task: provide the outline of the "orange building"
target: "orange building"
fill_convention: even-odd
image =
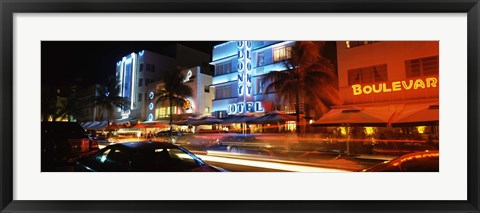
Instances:
[[[337,48],[339,89],[345,105],[372,103],[378,104],[388,102],[404,102],[408,101],[423,102],[432,99],[438,101],[439,95],[439,41],[399,41],[367,42],[337,41]]]
[[[337,41],[337,62],[339,86],[339,92],[343,100],[343,105],[334,107],[314,124],[320,126],[403,127],[413,129],[415,133],[423,134],[438,135],[439,109],[439,88],[440,84],[439,71],[439,41]]]

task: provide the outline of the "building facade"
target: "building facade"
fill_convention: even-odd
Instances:
[[[143,50],[137,53],[132,53],[124,57],[116,63],[116,78],[120,86],[119,96],[126,98],[130,101],[130,105],[129,109],[119,109],[117,113],[117,118],[124,120],[148,120],[148,115],[145,109],[149,108],[149,92],[147,88],[154,83],[162,80],[162,72],[169,69],[173,69],[179,66],[183,67],[200,65],[208,62],[209,55],[200,51],[179,44],[175,44],[168,47],[160,54],[155,53],[147,50]]]
[[[380,42],[358,41],[338,41],[337,46],[339,90],[343,99],[345,105],[362,105],[388,103],[407,102],[411,101],[416,102],[423,102],[438,101],[439,95],[439,41],[388,41]]]
[[[230,41],[217,45],[213,48],[211,65],[215,66],[215,71],[212,84],[215,88],[215,98],[212,104],[213,115],[217,117],[225,117],[245,113],[266,113],[275,109],[285,110],[285,105],[278,102],[278,98],[275,93],[264,94],[264,90],[266,86],[264,77],[269,72],[286,70],[282,62],[289,57],[290,48],[294,43],[294,41]]]
[[[141,119],[146,116],[142,114],[147,93],[146,90],[149,84],[159,81],[161,78],[161,71],[174,67],[174,59],[169,57],[157,54],[146,50],[143,50],[138,53],[132,53],[129,55],[123,57],[122,60],[117,62],[116,71],[116,79],[120,86],[119,94],[118,95],[127,99],[130,101],[130,105],[129,109],[119,109],[122,119]]]
[[[212,101],[214,97],[214,88],[211,87],[212,81],[212,76],[208,74],[208,67],[198,66],[182,70],[182,73],[185,77],[185,82],[192,90],[192,97],[186,97],[186,104],[180,108],[179,106],[173,106],[172,114],[178,116],[178,115],[193,116],[195,117],[211,115],[212,105]],[[168,103],[157,103],[158,97],[156,97],[155,92],[161,89],[164,85],[163,81],[158,81],[148,87],[148,97],[145,101],[144,115],[146,113],[146,121],[153,121],[165,119],[170,116],[170,108]]]

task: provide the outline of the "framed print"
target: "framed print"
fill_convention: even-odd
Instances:
[[[344,1],[260,1],[256,2],[184,1],[103,1],[73,2],[41,1],[1,1],[2,21],[1,88],[1,212],[83,212],[150,212],[233,211],[257,212],[280,211],[297,212],[320,211],[353,212],[359,211],[412,212],[479,212],[478,182],[478,79],[478,1]]]

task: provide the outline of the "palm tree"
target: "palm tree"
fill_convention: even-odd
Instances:
[[[51,89],[43,89],[42,87],[41,94],[41,107],[42,121],[48,121],[51,115],[53,117],[56,113],[56,99],[55,92]]]
[[[292,46],[290,54],[291,57],[286,59],[284,62],[285,71],[272,71],[266,75],[266,81],[270,83],[266,86],[266,91],[274,91],[278,93],[283,101],[295,102],[296,124],[296,132],[300,133],[300,104],[303,100],[304,105],[311,106],[316,113],[316,118],[329,110],[329,106],[341,103],[337,85],[338,83],[334,65],[327,59],[322,56],[321,52],[326,42],[304,41],[298,41]]]
[[[120,96],[119,93],[120,88],[120,84],[117,83],[115,78],[110,78],[105,85],[100,86],[98,89],[98,93],[95,99],[94,106],[99,108],[101,113],[99,114],[102,119],[105,112],[107,116],[107,122],[109,126],[111,118],[115,119],[114,118],[115,110],[119,108],[126,110],[130,109],[130,101],[126,98]]]
[[[172,132],[173,114],[173,106],[179,107],[183,110],[182,106],[184,106],[187,97],[192,97],[192,89],[186,84],[192,81],[195,76],[190,77],[190,81],[185,81],[186,76],[181,73],[183,69],[179,67],[175,69],[169,69],[163,73],[163,82],[164,86],[156,91],[156,97],[158,97],[156,104],[163,103],[168,100],[169,110],[169,122],[170,132]]]
[[[79,106],[79,101],[74,94],[71,94],[70,96],[65,99],[60,101],[60,103],[56,108],[56,112],[53,116],[53,120],[59,119],[65,119],[71,122],[75,121],[79,118],[83,116],[83,113]]]

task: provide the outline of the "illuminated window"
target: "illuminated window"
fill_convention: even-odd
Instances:
[[[291,131],[292,132],[296,131],[296,121],[286,121],[286,125],[285,126],[287,131]]]
[[[228,85],[224,86],[221,86],[216,88],[215,91],[215,99],[229,98],[232,97],[232,85]]]
[[[438,75],[439,73],[439,57],[437,56],[431,56],[433,57],[428,57],[411,60],[407,60],[405,63],[406,69],[406,77],[408,78],[425,76],[434,75]]]
[[[155,113],[157,118],[163,118],[170,117],[170,107],[160,107],[155,109]],[[176,106],[173,107],[172,115],[178,114],[178,107]]]
[[[210,113],[210,108],[209,107],[205,107],[205,113]]]
[[[280,47],[273,50],[273,61],[275,62],[282,61],[288,59],[292,57],[292,47],[290,46],[286,46],[288,47]]]
[[[346,41],[346,48],[351,48],[365,45],[375,43],[379,41]]]
[[[383,65],[378,65],[348,70],[348,79],[349,85],[360,84],[372,83],[379,82],[387,81],[388,79],[387,64],[381,64]]]
[[[230,61],[222,63],[216,65],[215,68],[215,76],[231,73],[232,73],[232,62]]]

